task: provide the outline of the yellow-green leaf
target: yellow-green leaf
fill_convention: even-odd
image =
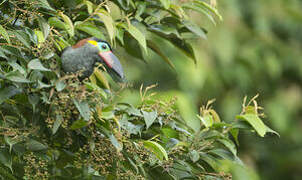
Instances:
[[[93,13],[93,3],[87,0],[85,2],[85,5],[86,3],[88,13],[91,14]]]
[[[166,151],[161,145],[156,142],[148,140],[149,141],[144,141],[144,147],[148,149],[154,153],[158,159],[163,160],[163,159],[168,160],[168,156]]]
[[[101,11],[97,14],[103,22],[106,28],[111,42],[112,42],[115,37],[115,28],[113,19],[111,17],[106,11],[103,10]]]
[[[146,38],[145,36],[141,31],[131,24],[129,24],[128,27],[127,31],[130,33],[133,38],[135,38],[142,47],[147,54],[147,47]]]
[[[2,35],[5,40],[10,44],[11,42],[8,34],[6,30],[3,26],[0,25],[0,35]]]
[[[60,29],[64,29],[65,30],[66,29],[66,25],[59,19],[56,17],[52,17],[48,19],[48,23],[51,24],[49,25]]]
[[[106,89],[110,89],[109,83],[108,82],[104,75],[99,69],[95,69],[94,74],[97,80],[99,80]]]
[[[66,30],[71,37],[75,36],[74,35],[74,27],[72,22],[69,17],[62,13],[60,13],[60,15],[65,23],[65,26]]]
[[[104,36],[102,31],[95,25],[89,22],[84,22],[86,23],[77,22],[79,23],[74,23],[76,24],[75,27],[77,29],[85,32],[94,37],[101,38],[99,39],[104,39]]]
[[[165,9],[169,9],[171,4],[171,0],[159,0],[164,7]]]
[[[167,63],[174,69],[175,69],[175,67],[171,60],[167,57],[169,56],[166,56],[156,44],[149,40],[147,42],[148,47],[158,54],[159,56],[163,58],[163,60]]]
[[[202,6],[213,13],[214,14],[218,17],[221,22],[223,19],[221,15],[220,14],[217,9],[206,3],[202,1],[197,0],[193,1],[197,4],[201,5]]]
[[[266,133],[268,129],[267,128],[267,127],[262,121],[256,114],[245,114],[243,115],[237,116],[237,119],[243,120],[248,122],[256,131],[261,137],[265,137],[264,136]]]

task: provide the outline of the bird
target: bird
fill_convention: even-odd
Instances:
[[[79,77],[80,81],[90,76],[94,72],[94,68],[100,63],[104,66],[106,70],[113,80],[117,82],[124,82],[125,78],[123,68],[118,58],[113,54],[112,49],[109,43],[101,39],[94,37],[83,39],[77,42],[75,45],[65,48],[62,52],[61,58],[63,71],[66,73],[70,73],[83,72]]]

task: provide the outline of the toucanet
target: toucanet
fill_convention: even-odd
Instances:
[[[62,60],[62,65],[64,72],[69,72],[73,73],[81,71],[82,73],[80,79],[82,80],[90,76],[93,72],[95,67],[97,67],[98,63],[101,63],[109,74],[114,80],[119,82],[123,82],[125,78],[122,66],[120,62],[117,57],[113,54],[111,46],[106,41],[93,37],[81,40],[73,46],[68,47],[63,50],[61,58]]]

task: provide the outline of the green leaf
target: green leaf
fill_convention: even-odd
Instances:
[[[267,126],[266,127],[266,132],[269,132],[274,134],[280,137],[280,134],[277,132],[273,130]]]
[[[226,147],[227,147],[230,152],[233,152],[231,153],[235,156],[237,156],[237,150],[235,145],[231,140],[227,139],[218,139],[218,141],[224,145]]]
[[[8,167],[11,171],[12,172],[13,172],[12,165],[12,157],[10,153],[9,153],[7,149],[0,149],[0,161],[4,166]]]
[[[75,28],[82,31],[87,33],[92,36],[95,37],[102,39],[105,39],[102,31],[95,25],[89,22],[81,23],[83,22],[79,22],[75,23]]]
[[[175,69],[175,67],[171,60],[167,57],[169,56],[164,55],[162,51],[160,49],[156,44],[149,40],[147,42],[149,48],[151,49],[161,57],[162,57],[164,61],[174,69]]]
[[[190,2],[182,4],[182,7],[188,9],[190,9],[205,15],[215,26],[216,24],[216,22],[214,18],[211,13],[207,10],[194,3]]]
[[[234,139],[237,145],[239,145],[238,134],[239,136],[239,129],[235,128],[234,128],[230,130],[230,132]]]
[[[102,97],[106,99],[107,97],[107,95],[104,90],[95,84],[94,83],[84,82],[85,85],[87,89],[98,92]]]
[[[71,37],[75,36],[74,35],[74,28],[73,23],[69,17],[62,13],[60,13],[60,15],[65,23],[65,28],[68,33],[70,36]]]
[[[57,131],[61,125],[63,120],[62,116],[58,114],[56,116],[56,120],[53,125],[52,130],[52,134],[54,135]]]
[[[85,0],[85,5],[86,3],[88,13],[91,14],[93,13],[93,3],[87,0]]]
[[[39,59],[34,59],[30,61],[27,66],[28,66],[29,69],[43,71],[52,71],[49,69],[45,68],[42,64]]]
[[[121,151],[122,150],[122,146],[118,141],[112,133],[111,135],[110,133],[109,138],[112,144],[117,150],[117,151]]]
[[[136,164],[136,163],[133,162],[130,157],[127,157],[128,160],[133,168],[135,169],[137,175],[139,172],[139,170]]]
[[[161,24],[154,24],[149,26],[149,30],[159,33],[161,33],[163,35],[171,37],[176,36],[174,37],[181,38],[180,35],[175,27]]]
[[[159,160],[168,160],[168,156],[166,151],[161,145],[156,142],[148,140],[149,141],[144,141],[143,143],[145,148],[146,148],[153,152]]]
[[[205,8],[217,16],[221,22],[223,20],[222,16],[220,14],[217,9],[206,3],[202,1],[196,0],[194,2],[196,6],[200,6]]]
[[[220,157],[224,159],[233,160],[234,158],[232,154],[228,151],[224,149],[218,148],[217,149],[213,149],[208,152],[208,153],[219,156]]]
[[[62,91],[66,86],[65,82],[60,80],[56,82],[55,87],[58,92]]]
[[[85,101],[83,101],[79,102],[78,100],[74,99],[73,100],[74,103],[81,115],[84,119],[85,121],[89,121],[90,119],[90,109],[88,103]]]
[[[189,156],[193,163],[197,162],[198,161],[200,157],[199,153],[195,150],[193,150],[189,152]]]
[[[165,9],[169,9],[171,4],[171,0],[159,0],[164,7]]]
[[[37,6],[41,8],[44,8],[48,10],[54,11],[56,10],[52,8],[49,4],[47,0],[38,0],[34,1],[32,0],[32,2],[36,2],[34,4],[38,3],[37,4]]]
[[[80,120],[76,120],[75,123],[74,121],[70,128],[73,130],[79,129],[87,126],[88,124],[88,122],[82,119],[78,119]]]
[[[43,31],[35,30],[35,35],[37,36],[38,42],[38,47],[40,47],[40,44],[46,41],[45,40],[43,33],[41,32]]]
[[[241,120],[246,121],[252,126],[261,137],[265,137],[263,136],[265,135],[267,131],[267,127],[262,121],[256,114],[246,114],[242,115],[236,116],[236,118]]]
[[[22,74],[18,71],[12,71],[10,72],[6,74],[5,73],[5,78],[9,80],[14,82],[25,83],[30,83],[31,81],[25,78],[23,74]]]
[[[36,106],[38,103],[40,99],[40,96],[36,94],[30,94],[26,97],[28,97],[28,100],[30,104],[31,104],[33,108],[33,112],[35,113]]]
[[[0,35],[2,35],[6,41],[10,44],[11,44],[11,42],[8,34],[6,30],[3,26],[0,25]]]
[[[6,100],[17,94],[18,94],[22,93],[22,89],[17,88],[13,86],[9,86],[9,87],[2,88],[0,91],[0,104],[1,104]]]
[[[113,106],[109,106],[107,107],[102,109],[101,116],[102,119],[108,119],[106,120],[110,119],[113,119],[115,117],[114,114],[114,107]]]
[[[48,19],[48,21],[49,25],[60,29],[66,30],[66,26],[64,22],[63,22],[59,19],[56,17],[52,17]]]
[[[146,129],[148,129],[153,123],[157,117],[157,112],[155,111],[150,112],[142,111],[144,119],[146,125]]]
[[[5,143],[6,142],[9,146],[9,152],[10,154],[13,146],[14,145],[22,141],[24,139],[19,137],[21,136],[13,138],[12,138],[8,136],[4,136]]]
[[[187,20],[184,20],[182,23],[186,26],[185,27],[198,36],[204,39],[207,39],[206,33],[205,33],[203,29],[202,29],[197,25],[191,21]]]
[[[200,159],[204,161],[211,166],[214,170],[217,169],[217,165],[218,166],[216,161],[214,157],[208,154],[201,152],[198,154],[200,155]]]
[[[102,84],[104,88],[105,86],[105,88],[110,90],[110,87],[108,82],[105,76],[101,70],[97,69],[95,69],[94,74],[96,78],[101,84],[101,86]]]
[[[136,125],[128,121],[129,117],[126,115],[125,114],[119,122],[121,127],[121,128],[127,131],[127,133],[136,135],[139,134],[141,134],[141,130],[143,129],[143,125]]]
[[[134,39],[136,39],[145,52],[147,53],[147,47],[146,38],[145,36],[141,31],[131,24],[128,24],[128,26],[123,26],[128,28],[126,28],[126,29]]]
[[[122,148],[122,144],[120,144],[114,135],[107,129],[103,126],[101,127],[100,128],[101,132],[104,133],[105,136],[109,138],[112,144],[117,150],[117,151],[121,151],[123,147]]]
[[[211,127],[214,123],[212,116],[210,114],[206,114],[208,115],[202,116],[197,115],[197,116],[205,126],[207,128]]]
[[[8,58],[0,48],[0,57],[5,59],[9,59]]]
[[[26,145],[27,149],[31,151],[38,151],[45,150],[49,147],[48,146],[41,143],[35,140],[31,139],[26,143]]]
[[[17,31],[13,31],[14,34],[18,40],[28,48],[32,47],[31,46],[31,44],[30,37],[23,31],[19,30]]]
[[[39,17],[38,19],[38,23],[41,31],[42,31],[44,36],[44,40],[46,40],[50,32],[50,26],[47,22],[43,17]]]
[[[111,43],[115,37],[115,29],[114,22],[110,15],[105,11],[104,10],[100,10],[98,14],[97,12],[97,14],[103,22],[107,30],[108,34],[110,38]]]
[[[170,138],[177,138],[175,139],[179,138],[179,133],[175,130],[171,128],[167,128],[169,127],[165,128],[161,128],[161,130],[165,137]]]

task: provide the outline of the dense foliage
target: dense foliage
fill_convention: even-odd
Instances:
[[[178,48],[183,55],[196,61],[191,41],[198,37],[206,38],[206,31],[189,18],[192,12],[205,15],[213,23],[222,18],[213,5],[208,2],[199,0],[193,1],[134,1],[130,0],[104,1],[90,1],[84,0],[72,1],[40,0],[36,1],[26,0],[12,0],[1,2],[0,51],[1,62],[0,73],[0,152],[0,178],[5,179],[153,179],[180,179],[184,178],[203,179],[230,179],[231,175],[222,164],[235,164],[239,166],[244,165],[237,156],[238,134],[240,130],[252,130],[262,137],[268,132],[274,132],[263,123],[261,110],[254,97],[249,101],[245,99],[241,113],[228,123],[220,119],[219,115],[211,107],[212,101],[201,107],[200,112],[191,119],[180,112],[177,98],[168,98],[160,93],[150,93],[153,86],[139,89],[140,98],[139,103],[131,104],[130,101],[120,100],[124,87],[118,86],[111,88],[104,72],[96,69],[94,75],[82,82],[78,81],[76,74],[65,74],[61,72],[60,53],[64,48],[83,38],[93,36],[105,39],[111,43],[115,49],[123,54],[125,59],[136,58],[146,61],[150,55],[156,54],[174,69],[173,61],[163,50],[165,45],[157,42],[165,42],[174,48]],[[115,91],[118,87],[123,90]]]

